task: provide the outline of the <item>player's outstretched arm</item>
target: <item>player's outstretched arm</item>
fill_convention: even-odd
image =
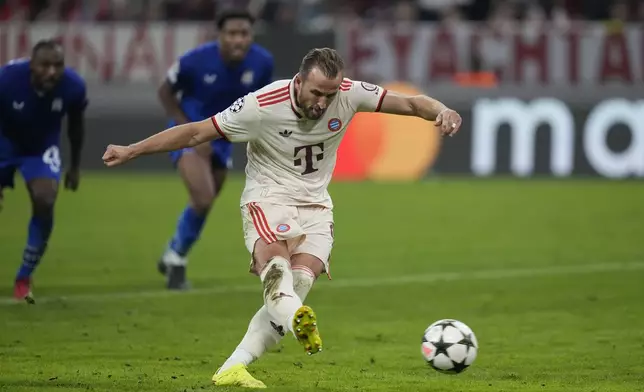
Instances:
[[[439,101],[430,97],[423,95],[410,96],[391,91],[387,91],[382,103],[380,111],[384,113],[419,117],[429,121],[435,121],[435,125],[439,127],[442,134],[452,136],[457,133],[461,125],[462,120],[459,114]]]
[[[202,143],[221,137],[211,119],[207,119],[199,122],[192,122],[176,126],[151,136],[139,142],[126,146],[109,145],[103,156],[103,160],[106,165],[110,167],[122,164],[139,156],[163,152],[167,152],[189,147],[193,147]]]

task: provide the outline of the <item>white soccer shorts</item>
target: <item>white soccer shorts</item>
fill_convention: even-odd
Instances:
[[[286,241],[288,249],[291,255],[306,253],[318,257],[324,264],[325,271],[329,276],[329,263],[334,237],[333,210],[320,206],[288,206],[265,203],[251,202],[241,207],[243,228],[246,246],[252,257],[256,242],[260,239],[269,244],[281,240]],[[253,263],[251,259],[251,271]]]

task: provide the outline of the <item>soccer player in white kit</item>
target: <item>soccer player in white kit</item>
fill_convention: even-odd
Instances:
[[[461,116],[438,101],[423,95],[410,96],[388,91],[376,85],[344,78],[342,59],[334,49],[312,49],[304,58],[297,75],[291,79],[277,81],[236,101],[229,108],[207,120],[176,126],[129,146],[109,145],[102,159],[108,167],[116,166],[142,155],[171,151],[194,146],[219,138],[224,138],[232,142],[247,142],[246,184],[241,197],[241,208],[246,246],[251,255],[251,272],[258,274],[263,284],[264,305],[252,318],[246,334],[229,359],[218,369],[213,378],[215,385],[233,385],[252,388],[265,388],[264,383],[254,378],[247,370],[247,366],[290,331],[310,355],[323,350],[315,312],[303,303],[315,280],[323,273],[329,273],[329,258],[333,244],[333,205],[327,189],[334,169],[338,148],[349,122],[357,112],[379,112],[419,117],[434,122],[443,135],[453,136],[460,128]]]

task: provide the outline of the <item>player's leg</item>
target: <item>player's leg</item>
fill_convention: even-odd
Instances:
[[[333,243],[333,219],[331,211],[325,208],[317,207],[298,207],[298,214],[300,218],[300,224],[306,235],[305,241],[294,247],[292,251],[292,271],[301,271],[316,279],[323,272],[330,272],[328,263]],[[299,320],[294,330],[294,334],[307,350],[311,347],[321,343],[317,329],[317,320],[315,314],[308,314],[304,312],[299,312],[296,316]],[[306,282],[302,283],[312,285],[314,281]],[[313,330],[306,327],[313,325]]]
[[[211,142],[211,164],[213,177],[213,181],[215,186],[215,199],[221,194],[229,170],[232,168],[233,163],[232,156],[233,148],[232,143],[222,139],[219,139]]]
[[[253,224],[250,231],[247,224],[245,230],[247,246],[250,248],[249,240],[259,237],[252,245],[253,263],[254,271],[259,274],[264,286],[264,302],[272,319],[286,331],[291,331],[309,354],[313,354],[321,350],[321,342],[314,313],[309,307],[301,306],[302,302],[294,291],[293,270],[291,266],[291,254],[308,253],[326,260],[324,253],[313,248],[309,253],[307,246],[311,242],[309,232],[314,236],[318,236],[319,226],[311,226],[314,230],[309,231],[307,218],[300,215],[300,211],[308,212],[296,207],[288,207],[259,203],[251,203],[245,207]],[[298,267],[306,267],[315,272],[317,266],[298,263]],[[332,240],[328,240],[328,246],[332,245]],[[327,229],[326,236],[331,237]],[[330,253],[330,246],[326,251]]]
[[[213,170],[211,166],[210,147],[206,142],[196,148],[175,152],[179,171],[189,194],[189,203],[184,210],[178,220],[175,232],[171,239],[165,252],[158,264],[159,271],[165,274],[167,279],[167,288],[172,289],[185,289],[189,287],[186,278],[187,255],[199,237],[202,230],[216,194],[216,188],[213,177]]]
[[[219,373],[223,372],[237,365],[247,366],[260,357],[267,350],[278,343],[285,335],[285,330],[283,326],[278,325],[271,317],[265,304],[258,311],[252,319],[245,335],[235,350],[219,369]],[[322,272],[322,264],[315,256],[304,254],[299,254],[291,257],[294,291],[303,303],[317,278]]]
[[[287,240],[275,240],[268,243],[261,239],[257,239],[253,254],[253,268],[260,267],[256,271],[260,276],[264,286],[264,306],[265,312],[260,311],[255,314],[251,321],[246,334],[243,350],[237,349],[234,354],[236,363],[230,363],[219,368],[212,377],[212,382],[218,386],[234,386],[250,388],[267,388],[262,381],[256,379],[247,371],[246,366],[254,360],[270,346],[279,340],[279,331],[270,331],[267,327],[273,319],[278,320],[276,325],[287,324],[289,318],[293,320],[297,311],[302,307],[302,303],[293,289],[292,275],[290,267]],[[273,275],[268,277],[262,267],[273,268]],[[275,271],[279,271],[280,277],[275,276]]]
[[[246,244],[253,257],[251,270],[260,276],[264,286],[264,307],[255,314],[242,342],[226,364],[216,372],[212,379],[214,383],[221,386],[232,385],[259,388],[266,387],[263,383],[253,378],[246,370],[247,365],[262,354],[267,348],[274,344],[288,331],[297,331],[298,321],[306,316],[306,325],[301,324],[298,339],[302,342],[309,353],[318,352],[321,348],[321,341],[315,325],[308,319],[316,316],[309,307],[302,305],[302,299],[308,292],[296,292],[294,287],[311,287],[304,282],[295,281],[308,271],[291,268],[290,251],[307,238],[295,220],[297,212],[297,208],[250,203],[242,208],[242,214]]]
[[[1,213],[4,205],[4,187],[13,187],[13,173],[15,169],[12,167],[3,166],[0,161],[0,211]]]
[[[0,213],[4,205],[4,188],[14,188],[14,175],[16,168],[13,162],[8,160],[4,160],[0,159]]]
[[[24,158],[20,166],[21,173],[26,182],[32,205],[32,216],[29,223],[27,242],[24,250],[22,263],[16,274],[14,294],[17,299],[23,299],[30,303],[35,303],[34,298],[31,292],[31,285],[32,275],[39,264],[47,248],[48,242],[53,229],[54,221],[54,205],[57,197],[61,166],[57,147],[51,147],[55,149],[55,153],[47,153],[42,157],[30,157]]]
[[[259,275],[264,287],[263,297],[268,313],[278,326],[282,326],[284,331],[290,331],[305,347],[307,353],[312,354],[321,351],[321,341],[317,332],[315,315],[309,307],[303,306],[302,301],[294,290],[294,281],[293,272],[290,261],[290,254],[286,241],[278,241],[271,243],[267,243],[263,240],[257,240],[254,254],[256,271]]]

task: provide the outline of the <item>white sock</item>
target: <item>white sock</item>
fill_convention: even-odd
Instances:
[[[186,266],[188,262],[188,259],[179,255],[179,254],[172,249],[168,247],[164,253],[162,258],[163,262],[168,266]]]
[[[245,335],[235,350],[220,368],[219,373],[224,371],[237,364],[249,365],[258,358],[268,349],[279,342],[282,338],[284,332],[283,327],[272,321],[270,315],[265,304],[253,317]],[[304,301],[310,290],[316,278],[314,274],[308,267],[300,266],[295,266],[292,270],[294,286],[294,290],[300,299]],[[282,335],[277,331],[282,330]]]
[[[293,277],[290,262],[281,256],[276,256],[269,261],[260,275],[262,281],[264,286],[264,302],[272,319],[293,333],[292,321],[297,310],[302,306],[302,302],[298,295],[294,292]]]
[[[240,364],[247,366],[258,358],[269,348],[280,341],[281,337],[277,330],[271,324],[270,316],[265,305],[252,317],[249,326],[245,335],[235,350],[220,368],[219,373],[224,371],[235,365]]]
[[[314,272],[309,268],[305,266],[298,266],[300,265],[292,267],[293,280],[294,284],[293,286],[296,293],[300,298],[302,302],[304,302],[314,283],[316,279]]]

